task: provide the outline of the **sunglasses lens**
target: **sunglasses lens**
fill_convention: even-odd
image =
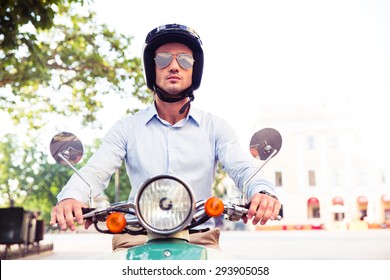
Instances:
[[[164,68],[168,66],[171,62],[173,59],[173,55],[169,53],[160,53],[156,55],[155,60],[156,66],[159,68]]]
[[[181,67],[185,69],[189,69],[193,66],[194,60],[192,56],[188,54],[178,54],[177,56],[177,60]]]
[[[172,61],[174,55],[170,53],[160,53],[156,55],[155,60],[156,66],[159,68],[164,68],[168,66]],[[184,69],[189,69],[193,66],[194,62],[194,61],[193,57],[189,54],[178,54],[176,57],[178,64]]]

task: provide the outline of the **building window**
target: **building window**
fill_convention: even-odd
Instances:
[[[381,183],[383,184],[387,184],[389,180],[388,179],[389,175],[388,177],[388,172],[384,170],[382,170],[381,173]]]
[[[319,206],[317,207],[313,207],[312,210],[312,218],[320,218],[320,208]]]
[[[390,219],[390,209],[385,209],[384,212],[385,215],[384,216],[386,221],[389,221]]]
[[[344,201],[342,197],[337,196],[333,198],[332,203],[332,210],[334,214],[334,221],[343,221],[345,217],[345,214]]]
[[[359,209],[360,215],[359,219],[362,221],[364,221],[367,217],[367,209],[361,209],[360,211]]]
[[[308,135],[306,139],[307,141],[307,148],[308,150],[312,150],[315,149],[315,139],[313,135],[309,135],[309,137]]]
[[[313,170],[309,170],[308,173],[308,178],[309,186],[316,186],[316,180],[315,171]]]
[[[384,218],[387,224],[388,221],[390,221],[390,195],[383,195],[381,199],[383,204],[384,210]]]
[[[308,218],[320,218],[320,206],[319,201],[317,198],[313,197],[309,199],[307,203],[308,209]]]
[[[276,172],[275,173],[275,186],[281,187],[283,186],[282,179],[282,172],[278,171]]]
[[[338,213],[334,213],[334,221],[343,221],[345,217],[345,213],[341,212],[336,212]]]
[[[359,219],[363,221],[364,220],[367,218],[367,210],[368,200],[366,196],[362,195],[357,198],[358,211],[359,210],[360,215]]]

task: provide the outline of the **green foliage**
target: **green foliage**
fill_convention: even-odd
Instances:
[[[30,144],[24,144],[18,141],[17,135],[8,134],[0,140],[0,190],[1,198],[0,203],[1,207],[8,207],[11,205],[24,207],[27,210],[41,211],[45,219],[48,219],[52,207],[57,201],[56,197],[61,187],[65,184],[72,174],[71,170],[63,166],[49,163],[46,154],[38,149],[35,141],[31,140]]]
[[[131,187],[129,179],[127,175],[125,166],[124,161],[121,167],[118,171],[117,170],[118,174],[114,174],[111,179],[109,184],[106,190],[105,189],[105,193],[108,197],[110,202],[124,201],[128,199],[131,189]],[[118,176],[118,182],[116,182],[116,176]],[[116,184],[118,184],[118,191],[116,188]]]
[[[0,141],[0,207],[19,206],[27,210],[36,211],[40,211],[44,220],[48,222],[50,218],[50,212],[52,208],[57,202],[57,195],[73,174],[73,171],[69,168],[56,163],[50,163],[46,154],[38,149],[35,145],[36,141],[31,141],[32,145],[27,145],[17,141],[17,135],[7,134]],[[126,200],[131,190],[124,166],[120,170],[121,174],[119,183],[121,187],[120,192],[119,200]],[[94,144],[85,147],[84,163],[90,157],[100,144],[100,140],[95,140]],[[109,202],[114,202],[115,197],[114,178],[112,178],[108,187],[105,193],[109,198]],[[76,169],[80,168],[84,164],[75,165]]]
[[[224,185],[223,184],[223,180],[228,176],[226,172],[223,170],[222,165],[223,164],[219,163],[216,171],[215,177],[212,188],[213,192],[214,195],[221,198],[225,195],[227,191]]]
[[[117,94],[123,97],[133,97],[145,103],[152,102],[152,95],[146,89],[141,68],[141,60],[130,52],[132,38],[110,30],[107,25],[96,23],[95,14],[82,0],[1,0],[0,9],[0,110],[9,113],[15,124],[28,124],[29,130],[23,133],[28,139],[21,143],[16,135],[7,135],[0,141],[0,207],[7,207],[11,205],[22,206],[27,210],[40,211],[47,222],[51,209],[57,202],[56,196],[73,173],[71,169],[57,164],[48,163],[46,152],[48,145],[41,145],[38,138],[33,139],[33,135],[39,135],[39,129],[55,114],[67,116],[79,115],[84,125],[95,127],[99,125],[96,119],[96,114],[104,105],[102,100],[105,95]],[[126,200],[130,187],[127,179],[121,185],[121,197]],[[115,198],[110,186],[107,191],[111,201]],[[97,148],[97,144],[88,148],[91,153]],[[122,169],[121,181],[126,176]]]
[[[132,96],[145,103],[151,102],[153,97],[146,89],[143,74],[141,70],[141,60],[132,54],[130,49],[132,38],[110,30],[107,25],[96,22],[94,12],[87,6],[82,6],[83,1],[66,1],[62,0],[43,1],[15,1],[2,2],[0,13],[0,29],[4,32],[0,37],[0,58],[2,62],[0,66],[0,99],[0,109],[8,112],[16,124],[23,122],[29,124],[31,128],[38,128],[43,125],[48,113],[54,113],[68,116],[77,114],[81,116],[84,125],[99,126],[96,117],[97,111],[103,107],[103,97],[108,94],[117,94],[123,97]]]
[[[2,39],[0,42],[1,49],[8,50],[17,49],[21,40],[28,40],[33,38],[33,34],[24,31],[22,26],[30,25],[39,30],[42,30],[51,28],[53,24],[53,20],[55,13],[55,6],[64,4],[64,0],[26,0],[22,1],[14,0],[2,0],[0,8],[0,34],[2,34]],[[70,0],[67,2],[82,2],[84,1]]]
[[[18,168],[18,164],[15,163],[13,159],[13,155],[16,154],[16,143],[13,138],[16,138],[16,135],[6,135],[0,143],[0,187],[2,202],[6,205],[10,206],[15,199],[18,199],[13,195],[16,191],[18,186],[14,180],[12,179],[17,178],[20,169]]]
[[[7,135],[0,141],[0,207],[7,207],[11,205],[22,206],[27,210],[40,211],[47,222],[51,209],[57,202],[56,196],[73,173],[71,169],[57,164],[48,163],[47,154],[38,149],[48,150],[46,145],[41,145],[38,138],[33,139],[31,135],[39,135],[39,130],[45,123],[48,115],[59,114],[67,116],[80,115],[84,125],[97,126],[96,113],[103,107],[102,98],[108,94],[118,94],[122,97],[133,97],[145,103],[152,102],[152,95],[145,90],[143,75],[141,69],[141,60],[130,52],[132,38],[110,30],[106,25],[96,22],[94,12],[80,0],[3,0],[0,7],[0,110],[8,112],[16,125],[29,123],[29,130],[24,133],[29,138],[23,144],[16,135]],[[127,199],[130,187],[123,167],[121,171],[121,199]],[[115,189],[109,187],[106,192],[113,202]],[[94,146],[88,147],[89,155],[96,149],[98,142]]]

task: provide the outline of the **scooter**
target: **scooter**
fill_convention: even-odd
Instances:
[[[189,243],[190,231],[212,218],[224,215],[225,219],[236,222],[242,219],[248,212],[249,205],[245,196],[246,186],[268,161],[280,151],[282,140],[280,133],[276,130],[271,128],[265,128],[255,133],[250,142],[250,152],[262,163],[244,184],[240,197],[228,201],[224,201],[217,197],[211,197],[206,200],[196,201],[191,187],[181,179],[173,175],[163,174],[148,179],[140,187],[133,202],[126,201],[109,204],[104,206],[94,207],[94,200],[92,196],[92,187],[82,177],[74,166],[83,156],[83,146],[80,140],[72,133],[64,132],[58,134],[53,137],[50,146],[51,154],[58,163],[69,166],[90,187],[89,208],[83,210],[83,219],[90,219],[98,232],[106,234],[117,234],[146,235],[148,240],[145,244],[132,247],[127,249],[112,253],[107,259],[138,260],[194,260],[217,259],[231,259],[220,250]],[[282,219],[279,215],[277,220]]]

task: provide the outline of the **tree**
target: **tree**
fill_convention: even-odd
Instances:
[[[34,0],[36,1],[28,0],[23,1],[13,0],[2,0],[2,4],[0,7],[1,22],[0,20],[0,33],[2,36],[0,43],[1,48],[4,50],[13,50],[18,48],[18,43],[23,41],[27,44],[33,41],[35,36],[34,34],[24,31],[23,27],[30,24],[37,30],[43,30],[51,28],[53,26],[53,22],[56,7],[64,5],[64,3],[78,2],[82,3],[85,1],[79,0],[70,0],[66,1],[62,0]]]
[[[140,59],[132,54],[130,49],[132,38],[110,30],[106,25],[96,22],[95,12],[81,0],[3,0],[0,7],[0,110],[8,112],[16,124],[25,123],[30,124],[27,133],[31,137],[39,134],[39,128],[44,125],[48,114],[81,115],[84,125],[95,126],[99,124],[96,119],[96,112],[104,106],[101,100],[106,94],[117,94],[123,97],[131,96],[145,103],[150,102],[153,98],[144,85]],[[12,202],[27,209],[40,210],[47,220],[52,207],[57,202],[56,197],[61,187],[65,185],[72,173],[70,169],[63,166],[48,163],[46,153],[40,150],[39,139],[30,138],[23,143],[14,135],[6,135],[0,144],[0,182],[1,204],[7,206]]]
[[[26,209],[40,211],[47,220],[52,206],[56,204],[56,195],[72,174],[70,170],[62,166],[48,163],[47,156],[44,152],[40,150],[33,140],[30,145],[22,144],[18,139],[16,135],[8,134],[0,140],[0,190],[1,198],[0,205],[8,207],[12,205],[17,206],[22,206]]]
[[[223,170],[222,165],[223,164],[219,163],[218,164],[216,171],[215,177],[212,188],[214,196],[215,195],[221,198],[225,195],[226,195],[227,190],[225,184],[224,186],[223,181],[228,177],[227,173]]]
[[[24,144],[20,141],[17,141],[17,136],[12,134],[6,134],[0,141],[0,207],[16,206],[23,207],[27,210],[39,211],[44,220],[49,221],[51,209],[57,202],[57,195],[61,189],[67,182],[74,172],[68,167],[58,164],[49,162],[47,154],[39,149],[40,145],[36,145],[36,141],[31,141],[31,145]],[[130,186],[124,166],[121,169],[120,186],[121,184],[120,200],[126,200],[130,191]],[[84,163],[93,153],[101,142],[98,138],[91,146],[86,146],[85,149],[84,161],[74,167],[77,169]],[[105,193],[108,197],[110,202],[114,202],[114,181],[112,178]]]
[[[96,22],[95,14],[90,7],[82,5],[85,1],[69,0],[37,0],[33,1],[15,0],[2,1],[0,12],[0,58],[2,62],[0,68],[0,109],[8,112],[16,124],[23,122],[28,123],[31,128],[40,128],[45,122],[41,120],[47,119],[46,114],[53,112],[67,116],[77,114],[81,114],[84,125],[98,126],[96,115],[97,111],[103,107],[102,98],[108,94],[118,94],[123,97],[132,96],[145,103],[151,102],[153,97],[146,88],[141,68],[141,60],[132,54],[130,49],[132,37],[126,36],[110,30],[107,25]]]
[[[8,134],[4,137],[0,143],[0,187],[1,197],[2,201],[0,203],[10,206],[12,205],[17,197],[15,197],[17,194],[18,183],[15,179],[18,175],[19,168],[13,158],[16,153],[17,148],[16,143],[14,140],[15,135]]]

